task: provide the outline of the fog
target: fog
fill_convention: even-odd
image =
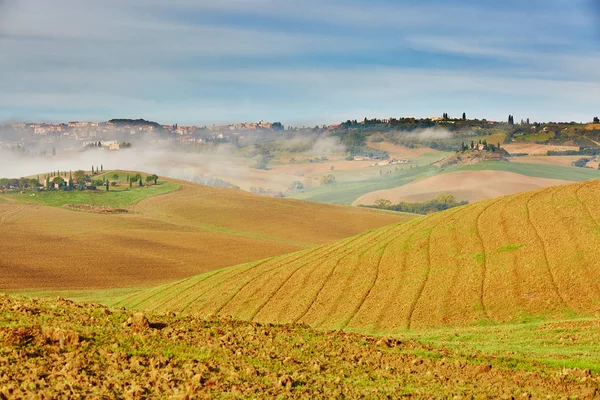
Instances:
[[[244,157],[237,155],[238,149],[231,143],[212,144],[195,146],[191,145],[179,146],[176,140],[162,140],[155,137],[134,140],[132,148],[115,151],[95,148],[67,148],[62,141],[25,143],[25,150],[0,148],[0,177],[15,178],[42,175],[51,171],[75,171],[80,169],[87,171],[101,167],[105,170],[126,170],[157,174],[159,176],[195,182],[204,182],[219,179],[245,190],[256,187],[281,191],[286,189],[295,178],[289,171],[284,173],[253,168],[256,163],[256,157]],[[328,156],[346,152],[338,137],[322,137],[318,135],[305,134],[286,140],[282,139],[274,142],[256,143],[259,147],[300,148],[315,155]],[[254,145],[251,140],[243,144],[251,149]],[[56,155],[52,154],[56,147]]]
[[[425,129],[418,129],[413,131],[407,132],[402,132],[403,137],[420,140],[443,139],[450,139],[453,137],[452,133],[445,129],[437,128],[427,128]]]

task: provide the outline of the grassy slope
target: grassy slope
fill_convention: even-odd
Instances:
[[[304,326],[278,326],[239,322],[223,319],[150,315],[150,325],[142,315],[131,318],[124,310],[110,310],[93,305],[75,304],[60,299],[41,301],[0,296],[0,398],[50,397],[153,398],[222,398],[397,398],[402,396],[429,397],[521,398],[590,397],[600,389],[599,368],[597,357],[598,345],[597,320],[575,321],[550,325],[526,325],[514,336],[515,330],[474,329],[439,334],[434,332],[415,337],[377,338],[339,332],[319,332]],[[508,352],[491,348],[500,341],[515,345]],[[485,340],[491,341],[484,349],[480,348]],[[592,370],[566,368],[588,367]]]
[[[75,290],[131,288],[144,288],[228,266],[325,244],[369,229],[412,218],[406,214],[376,212],[348,207],[315,204],[296,200],[259,197],[246,192],[202,186],[179,181],[168,181],[160,185],[118,193],[84,193],[76,192],[48,193],[48,197],[23,195],[0,196],[0,237],[4,238],[0,251],[0,289]],[[59,205],[80,202],[123,206],[149,193],[157,194],[169,187],[182,189],[157,196],[148,196],[128,207],[132,212],[120,215],[111,215],[74,211],[61,207],[47,207],[43,203]],[[75,297],[97,296],[77,291]]]
[[[364,332],[401,332],[407,329],[521,320],[528,316],[545,314],[548,318],[590,314],[597,311],[600,303],[600,200],[596,195],[600,187],[600,180],[534,191],[476,203],[372,231],[319,248],[226,269],[151,290],[128,298],[123,305],[142,309],[207,314],[218,313],[246,320],[269,322],[303,322],[315,327],[348,329]]]
[[[442,173],[464,171],[497,170],[517,173],[528,176],[566,180],[575,181],[584,181],[596,179],[600,179],[600,171],[585,168],[567,167],[506,162],[492,162],[488,161],[470,165],[465,165],[447,168]]]
[[[131,189],[125,185],[121,187],[111,187],[108,192],[101,188],[97,191],[54,191],[30,193],[30,192],[10,194],[9,196],[20,202],[30,204],[40,204],[50,206],[63,206],[69,204],[75,205],[88,204],[98,206],[107,206],[115,208],[125,208],[134,204],[145,198],[165,194],[179,189],[181,185],[171,182],[159,181],[157,185],[139,187],[134,185]]]

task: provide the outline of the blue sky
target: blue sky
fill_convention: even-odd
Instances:
[[[599,0],[409,1],[375,0],[348,1],[326,0],[101,0],[0,0],[0,121],[35,121],[104,120],[115,117],[146,118],[168,123],[207,125],[264,119],[296,125],[316,125],[366,117],[458,115],[503,120],[509,114],[533,120],[588,121],[600,113],[600,6]]]

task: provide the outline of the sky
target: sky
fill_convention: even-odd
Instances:
[[[296,126],[337,123],[348,119],[439,116],[443,113],[504,121],[509,114],[534,121],[589,121],[600,112],[600,0],[461,0],[457,1],[325,0],[0,0],[0,122],[39,121],[107,120],[113,118],[144,118],[164,123],[206,125],[267,120]]]

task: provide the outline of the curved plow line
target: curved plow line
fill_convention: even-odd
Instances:
[[[384,246],[376,266],[376,272],[375,276],[370,285],[368,289],[357,306],[350,315],[348,319],[342,325],[341,329],[345,329],[357,315],[370,295],[372,291],[379,279],[380,275],[380,268],[381,262],[388,247],[391,243],[399,239],[404,239],[400,237],[396,237],[401,233],[398,232],[395,237],[388,241]],[[422,217],[416,225],[417,226],[421,224],[424,219]],[[402,233],[403,233],[408,229],[404,229]]]
[[[268,298],[253,314],[248,321],[252,321],[260,312],[276,295],[282,288],[295,274],[298,271],[305,266],[314,262],[318,262],[332,254],[336,252],[340,248],[344,247],[356,241],[361,238],[370,232],[365,233],[355,237],[348,241],[345,241],[334,249],[327,253],[321,256],[315,260],[310,260],[302,264],[293,271],[279,286],[274,293],[271,294]]]
[[[434,230],[437,225],[434,225],[431,229],[428,237],[427,254],[427,263],[426,274],[424,279],[418,290],[415,300],[411,304],[407,318],[406,329],[410,329],[412,322],[412,317],[415,310],[421,297],[427,283],[429,279],[431,271],[431,238]],[[453,215],[462,211],[464,211],[460,208],[449,215]]]
[[[342,324],[341,329],[345,329],[356,316],[366,301],[375,285],[378,280],[380,272],[380,265],[386,250],[387,250],[389,244],[393,242],[394,238],[384,245],[382,251],[378,261],[376,265],[376,270],[375,277],[370,284],[368,289],[363,296],[361,300],[357,306],[352,312],[347,320]]]
[[[334,266],[330,271],[323,281],[319,289],[305,311],[298,317],[292,322],[296,323],[308,314],[313,307],[316,302],[322,291],[333,275],[338,266],[340,265],[342,260],[346,259],[350,255],[351,251],[350,249],[343,257],[340,257]],[[370,240],[367,244],[369,244],[377,240],[386,233],[389,231],[387,230],[375,238]],[[391,230],[396,227],[400,224],[396,224],[388,230]]]
[[[193,304],[201,298],[205,296],[207,292],[215,288],[221,284],[225,282],[229,281],[229,279],[226,279],[226,280],[222,282],[218,282],[206,289],[203,293],[198,296],[195,297],[187,303],[186,304],[181,310],[181,312],[183,312],[187,309]],[[246,270],[243,270],[242,273],[250,270],[254,268],[264,264],[274,259],[275,258],[272,258],[268,259],[258,263],[252,267]],[[219,312],[225,305],[224,305],[220,307],[219,307],[217,311],[214,312],[215,314]],[[231,300],[233,296],[231,298],[226,301],[226,303]],[[241,273],[236,275],[235,276],[242,274]]]
[[[481,234],[480,223],[481,218],[484,213],[490,208],[496,204],[504,198],[500,198],[483,208],[483,209],[478,215],[475,222],[476,226],[477,235],[481,245],[483,257],[482,268],[482,275],[481,282],[478,295],[479,299],[480,306],[482,309],[484,316],[490,321],[490,317],[485,306],[484,297],[485,283],[487,272],[487,259],[486,252],[485,243]]]
[[[140,300],[129,307],[130,308],[134,308],[145,302],[150,299],[162,293],[164,293],[172,288],[189,280],[193,278],[194,277],[190,277],[183,280],[180,280],[175,282],[161,290],[157,291],[155,290],[147,297]],[[128,301],[130,298],[134,298],[139,295],[138,294],[134,294],[134,295],[128,297],[114,304],[117,306],[123,303]]]
[[[152,310],[156,310],[160,307],[164,306],[164,304],[168,304],[174,300],[176,296],[178,296],[188,290],[198,285],[202,282],[224,271],[225,270],[220,270],[210,274],[209,274],[195,283],[181,290],[176,294],[169,297],[169,300],[159,306],[154,307]]]
[[[259,266],[264,264],[269,261],[275,260],[278,258],[283,257],[282,261],[289,257],[290,258],[295,255],[297,256],[292,260],[287,262],[288,264],[296,261],[306,255],[307,256],[319,250],[328,245],[325,245],[308,250],[303,250],[296,253],[272,257],[256,264],[251,267],[247,269],[240,269],[237,274],[229,275],[225,280],[217,282],[213,285],[207,288],[207,291],[211,290],[234,279],[235,278],[254,269]],[[219,308],[220,311],[224,306]]]
[[[222,272],[225,272],[229,268],[225,268],[211,273],[207,273],[207,275],[193,284],[184,288],[180,290],[176,293],[170,296],[169,295],[169,299],[165,304],[173,302],[179,296],[190,289],[195,288],[203,282],[209,279]],[[252,268],[270,261],[270,259],[266,259],[255,264]],[[184,311],[192,304],[189,301],[183,308],[180,312]]]
[[[431,270],[431,260],[430,253],[431,243],[431,239],[433,227],[429,234],[428,240],[427,251],[427,264],[425,276],[417,292],[416,297],[411,304],[407,318],[406,329],[410,329],[412,321],[412,317],[418,303],[421,297],[425,287],[429,279],[430,274]]]
[[[533,228],[537,239],[542,245],[543,252],[546,265],[547,274],[549,276],[554,290],[562,304],[566,308],[568,308],[566,301],[560,293],[559,289],[551,269],[546,247],[545,243],[541,237],[536,226],[534,224],[531,215],[530,205],[529,204],[534,197],[543,192],[538,192],[530,196],[526,203],[526,209],[529,223]]]
[[[520,282],[522,281],[517,264],[516,260],[516,256],[511,254],[512,262],[512,274],[515,278],[515,282]],[[504,237],[508,239],[510,244],[510,235],[507,227],[507,223],[503,215],[501,215],[501,223],[500,223]],[[509,200],[519,199],[519,203],[521,203],[520,199],[530,194],[526,192],[518,195],[512,196]],[[522,296],[522,289],[518,283],[515,283],[514,287],[519,296]],[[508,210],[508,207],[505,207],[504,210]]]
[[[216,309],[214,313],[217,314],[235,298],[239,292],[251,282],[259,276],[253,278],[245,283],[236,291],[220,306]],[[283,265],[287,265],[291,263],[295,262],[303,256],[300,255],[294,259],[283,264]],[[281,264],[277,264],[275,267],[268,270],[263,273],[267,273],[281,266]],[[209,290],[214,288],[223,283],[230,281],[230,279],[219,283],[211,287]],[[312,251],[306,254],[311,254],[314,252]],[[238,274],[237,276],[242,274]]]
[[[580,185],[581,186],[574,191],[575,195],[579,202],[584,205],[584,207],[587,213],[595,223],[596,227],[600,229],[600,225],[599,221],[595,218],[586,202],[580,197],[579,192],[579,191],[585,187],[590,185],[591,182]],[[600,286],[597,281],[594,281],[594,285],[596,289],[596,294],[600,293]],[[584,265],[585,270],[586,268],[587,274],[588,276],[592,276],[592,275],[588,266]]]
[[[454,261],[454,268],[455,272],[451,279],[451,283],[446,292],[444,296],[444,304],[442,320],[445,320],[448,312],[448,305],[450,304],[449,297],[451,297],[451,291],[455,286],[459,276],[460,270],[457,263],[453,257]],[[456,231],[455,229],[450,237],[457,249],[458,247],[458,243]],[[464,210],[460,210],[450,215],[452,216],[458,214]],[[406,255],[403,262],[406,263]],[[457,221],[454,218],[453,221]]]
[[[406,263],[408,256],[409,250],[403,252],[403,258],[401,264],[402,268],[403,267],[401,272],[405,272]],[[380,327],[385,315],[384,313],[380,313],[376,323],[376,327]],[[390,309],[394,301],[395,297],[390,297],[388,301],[384,310]],[[407,237],[403,237],[405,243],[414,236],[414,234]],[[416,225],[420,225],[424,220],[422,217]],[[395,288],[398,289],[403,283],[399,283]],[[453,215],[460,210],[456,210],[450,215]],[[394,293],[397,293],[397,290],[394,289]]]
[[[9,210],[4,213],[0,217],[0,224],[3,224],[10,220],[12,216],[13,216],[21,211],[25,208],[24,206],[20,206],[10,210]]]
[[[251,283],[262,276],[274,270],[282,268],[297,261],[305,255],[311,255],[314,253],[324,249],[330,245],[324,245],[313,250],[306,254],[301,254],[297,256],[294,260],[280,264],[278,264],[274,267],[268,270],[264,271],[262,275],[258,275],[252,278],[246,282],[240,287],[232,294],[228,300],[217,309],[215,313],[218,313],[225,307],[246,287]],[[311,262],[320,259],[320,256],[315,259],[308,262]],[[367,232],[356,237],[357,238],[362,236],[369,232]],[[218,284],[211,288],[211,289],[219,285]],[[340,244],[338,247],[342,246],[344,244]],[[346,239],[341,242],[346,242]],[[200,295],[196,300],[201,297]]]

